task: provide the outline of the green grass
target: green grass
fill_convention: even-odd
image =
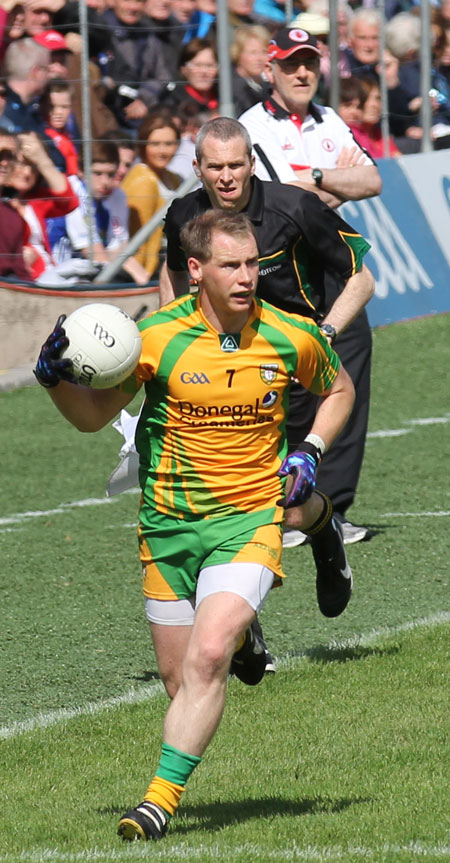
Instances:
[[[296,860],[311,863],[409,863],[423,858],[450,862],[448,764],[448,633],[450,617],[448,561],[448,516],[450,500],[448,477],[450,412],[447,373],[450,362],[450,315],[445,315],[375,330],[371,430],[407,429],[400,437],[369,437],[358,497],[350,515],[376,531],[371,541],[348,548],[355,576],[355,592],[348,609],[338,620],[325,620],[316,608],[312,555],[307,547],[285,551],[286,584],[271,596],[261,617],[271,649],[280,659],[278,672],[253,690],[231,681],[224,720],[199,769],[193,775],[179,813],[163,844],[123,846],[115,835],[118,814],[141,798],[157,762],[166,700],[155,680],[156,666],[143,614],[135,527],[138,497],[125,494],[107,503],[60,509],[62,504],[104,498],[105,480],[116,464],[121,438],[111,427],[94,436],[82,436],[59,416],[45,393],[37,387],[1,394],[0,444],[3,455],[0,520],[1,578],[1,740],[0,772],[3,790],[0,862],[28,863],[159,859],[247,863]],[[106,699],[116,699],[108,708],[98,709]],[[79,715],[63,719],[63,708]]]

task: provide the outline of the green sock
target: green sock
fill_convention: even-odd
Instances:
[[[178,785],[184,786],[195,768],[201,762],[201,757],[195,756],[181,751],[163,742],[161,756],[156,775],[172,782]]]

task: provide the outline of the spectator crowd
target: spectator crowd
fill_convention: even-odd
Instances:
[[[206,121],[219,115],[216,0],[88,0],[89,72],[92,141],[90,178],[83,177],[82,53],[78,0],[0,0],[0,275],[50,285],[93,278],[100,269],[121,254],[131,238],[164,204],[183,181],[193,175],[194,142],[197,132]],[[375,160],[386,154],[381,131],[381,67],[387,84],[390,137],[388,147],[390,157],[420,152],[423,132],[421,125],[420,3],[415,0],[386,0],[385,53],[380,57],[380,14],[374,0],[338,0],[340,102],[338,111],[358,142]],[[227,0],[231,52],[233,100],[236,118],[271,95],[270,75],[266,75],[269,40],[286,24],[283,0]],[[433,148],[450,147],[450,0],[431,2],[432,74],[430,94]],[[332,74],[328,42],[330,26],[328,0],[295,1],[291,27],[314,35],[320,54],[320,82],[314,102],[327,105]],[[158,279],[165,241],[159,226],[131,258],[124,260],[115,280],[143,285]]]

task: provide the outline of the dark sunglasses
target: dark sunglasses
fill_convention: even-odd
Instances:
[[[16,161],[16,154],[12,151],[8,149],[4,148],[0,149],[0,161]]]

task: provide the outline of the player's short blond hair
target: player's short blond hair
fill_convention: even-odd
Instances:
[[[203,263],[209,261],[212,255],[212,241],[214,233],[224,233],[234,237],[252,236],[257,244],[257,240],[253,224],[245,213],[229,213],[224,211],[212,209],[190,220],[182,229],[180,235],[181,244],[187,259],[192,257]]]

